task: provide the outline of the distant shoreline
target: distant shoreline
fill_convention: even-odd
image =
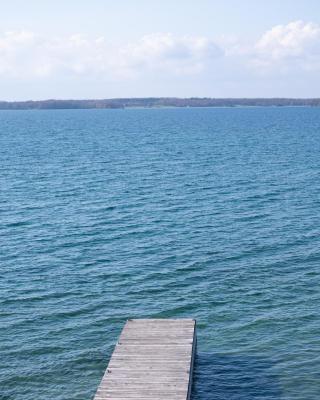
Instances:
[[[160,97],[154,97],[152,98],[119,98],[88,100],[64,100],[54,99],[34,101],[0,101],[0,110],[38,110],[61,109],[116,109],[139,108],[203,108],[226,107],[320,107],[320,98],[224,98],[182,98]]]

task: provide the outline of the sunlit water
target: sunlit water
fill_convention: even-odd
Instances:
[[[125,320],[130,317],[192,317],[198,320],[198,343],[193,400],[237,400],[266,399],[315,400],[320,398],[320,220],[320,108],[235,108],[231,109],[88,110],[0,112],[0,208],[1,218],[0,321],[0,400],[90,400],[94,394]]]

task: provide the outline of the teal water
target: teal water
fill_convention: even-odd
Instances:
[[[103,373],[114,345],[126,319],[130,317],[193,317],[198,320],[198,343],[193,400],[263,400],[314,400],[320,398],[320,224],[320,108],[236,108],[230,109],[89,110],[0,112],[0,213],[1,217],[0,316],[0,400],[91,400]]]

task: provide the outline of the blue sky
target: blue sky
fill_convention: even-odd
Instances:
[[[95,98],[162,96],[255,97],[320,97],[320,2],[315,0],[258,0],[199,0],[195,1],[181,0],[121,0],[116,1],[100,0],[82,1],[12,0],[1,5],[0,22],[0,98],[6,100],[57,98]]]

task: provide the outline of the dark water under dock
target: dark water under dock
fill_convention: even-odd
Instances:
[[[304,108],[231,109],[100,110],[0,112],[0,211],[1,215],[0,342],[1,363],[0,376],[0,400],[86,400],[94,395],[115,343],[127,318],[197,318],[198,354],[195,366],[195,386],[192,400],[318,400],[320,391],[320,315],[320,223],[320,109]]]

